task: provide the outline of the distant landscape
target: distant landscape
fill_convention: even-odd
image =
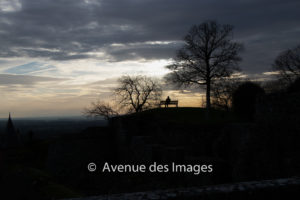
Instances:
[[[54,138],[60,136],[64,134],[74,134],[79,133],[85,129],[89,127],[98,126],[106,126],[108,122],[100,118],[96,119],[88,119],[79,115],[78,117],[57,117],[23,118],[19,118],[13,119],[15,126],[20,132],[21,135],[27,134],[28,132],[32,131],[35,137],[39,139],[45,139]],[[0,121],[0,133],[4,132],[6,127],[7,119],[2,118]]]

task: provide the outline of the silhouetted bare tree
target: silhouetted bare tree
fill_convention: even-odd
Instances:
[[[162,91],[160,84],[155,80],[145,76],[123,76],[118,80],[119,84],[119,87],[115,89],[115,93],[117,101],[122,107],[126,108],[131,112],[138,112],[142,111],[146,109],[157,105],[161,97]]]
[[[274,70],[279,72],[281,78],[289,83],[290,83],[298,77],[300,77],[300,45],[296,47],[297,48],[287,50],[282,52],[277,56],[273,65],[273,68]]]
[[[92,102],[90,107],[84,109],[83,113],[87,116],[97,117],[101,116],[105,118],[107,120],[108,120],[112,117],[117,116],[120,114],[108,103],[107,103],[100,101],[96,101],[98,102]]]
[[[235,91],[242,82],[242,79],[237,77],[226,77],[215,81],[212,86],[212,103],[213,107],[224,110],[229,111],[232,105],[232,99],[234,91]]]
[[[216,79],[230,76],[235,70],[239,70],[237,64],[241,59],[238,55],[243,48],[242,44],[232,41],[232,33],[233,27],[230,25],[221,25],[214,21],[208,21],[198,25],[192,26],[188,33],[184,38],[184,45],[177,53],[174,63],[166,67],[172,71],[172,72],[166,76],[167,82],[175,83],[181,86],[206,86],[206,106],[209,111],[211,105],[210,97],[211,89],[211,83]]]

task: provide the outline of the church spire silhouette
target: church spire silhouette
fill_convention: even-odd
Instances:
[[[9,113],[9,115],[6,127],[6,138],[5,145],[7,148],[14,147],[18,146],[20,143],[19,139],[19,135],[15,128],[11,117],[11,113]]]
[[[11,118],[11,114],[9,111],[9,117],[7,123],[6,130],[8,134],[14,134],[15,133],[15,129]]]

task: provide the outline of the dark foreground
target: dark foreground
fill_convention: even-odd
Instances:
[[[1,195],[7,199],[16,199],[45,200],[74,198],[93,199],[229,199],[294,199],[293,195],[299,198],[299,178],[294,178],[300,176],[299,121],[300,106],[298,93],[268,96],[258,105],[254,120],[243,120],[230,112],[214,110],[210,113],[210,118],[206,118],[205,110],[198,108],[174,108],[149,110],[141,113],[114,118],[110,121],[109,126],[91,127],[73,134],[64,134],[58,137],[45,139],[30,137],[24,138],[23,143],[16,144],[0,149],[0,181]],[[150,164],[154,162],[163,164],[173,162],[181,164],[211,164],[215,167],[213,173],[206,173],[196,176],[190,173],[169,174],[165,173],[136,173],[114,173],[88,172],[87,167],[90,162],[96,163],[99,168],[106,162],[113,164]],[[109,195],[92,198],[87,196]],[[121,193],[125,195],[112,195]]]
[[[244,182],[232,184],[228,184],[194,188],[183,188],[167,190],[161,190],[144,192],[121,194],[100,196],[88,197],[84,198],[68,199],[69,200],[143,200],[194,200],[198,199],[205,200],[238,200],[243,199],[250,200],[258,200],[269,199],[276,200],[289,199],[293,199],[300,195],[300,178],[289,178],[291,179],[286,179],[268,180],[260,181]]]

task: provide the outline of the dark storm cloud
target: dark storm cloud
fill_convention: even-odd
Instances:
[[[119,46],[118,45],[113,47],[105,48],[105,52],[112,56],[114,61],[120,61],[128,59],[134,60],[135,59],[149,59],[147,60],[160,59],[171,58],[175,55],[176,49],[180,48],[182,44],[182,42],[177,41],[175,42],[168,42],[164,43],[156,42],[150,43],[152,42],[140,43],[126,44]]]
[[[208,19],[214,19],[222,23],[228,23],[235,26],[234,35],[237,40],[244,43],[246,50],[241,56],[245,59],[241,64],[242,69],[249,73],[254,73],[268,70],[272,61],[280,51],[294,46],[300,42],[299,36],[300,32],[300,0],[230,0],[226,1],[218,0],[142,0],[87,0],[83,1],[65,0],[21,0],[21,8],[14,11],[0,10],[0,56],[5,57],[25,56],[32,57],[44,57],[56,60],[65,60],[91,57],[90,52],[104,51],[112,61],[117,61],[142,58],[149,59],[172,58],[176,49],[180,46],[180,41],[186,33],[191,25],[200,23]],[[169,43],[157,43],[153,45],[148,41],[174,41]],[[122,44],[122,48],[118,46],[112,44]]]

